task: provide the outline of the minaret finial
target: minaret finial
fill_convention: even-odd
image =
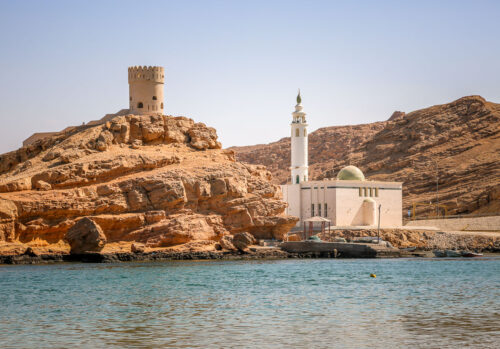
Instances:
[[[298,90],[297,100],[297,104],[301,104],[301,101],[300,88]]]

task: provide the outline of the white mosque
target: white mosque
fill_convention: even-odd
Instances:
[[[335,179],[326,179],[318,181],[309,181],[308,170],[308,140],[306,114],[303,110],[301,98],[299,91],[291,125],[291,184],[282,185],[283,198],[288,204],[286,213],[300,218],[297,226],[301,227],[304,221],[330,221],[333,226],[341,227],[364,226],[377,226],[380,218],[380,227],[402,227],[402,182],[394,182],[372,181],[366,180],[364,175],[360,169],[350,165],[340,170]]]

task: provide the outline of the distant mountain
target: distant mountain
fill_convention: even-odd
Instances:
[[[404,208],[405,212],[414,202],[427,203],[436,201],[436,181],[438,185],[439,203],[447,205],[449,214],[500,212],[500,104],[492,103],[479,96],[468,96],[447,104],[439,105],[409,113],[395,112],[388,121],[352,126],[326,127],[309,134],[309,148],[310,179],[333,178],[343,166],[350,164],[357,166],[364,172],[368,179],[377,180],[403,181]],[[269,144],[233,148],[239,161],[265,165],[273,174],[275,182],[284,183],[289,180],[290,138],[285,138]],[[420,211],[430,211],[422,205]]]

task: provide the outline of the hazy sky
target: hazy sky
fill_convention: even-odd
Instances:
[[[165,110],[167,114],[188,116],[216,128],[224,147],[272,142],[288,135],[297,88],[301,89],[311,131],[324,126],[364,123],[387,119],[394,110],[410,111],[431,105],[445,103],[466,95],[479,94],[491,101],[500,102],[500,1],[272,1],[188,1],[14,1],[0,0],[0,64],[2,68],[0,83],[0,152],[14,150],[33,132],[55,131],[95,119],[128,106],[127,66],[136,65],[160,65],[165,67]]]

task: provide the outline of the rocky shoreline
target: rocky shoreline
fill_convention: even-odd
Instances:
[[[105,253],[65,254],[48,254],[32,255],[28,254],[18,255],[0,255],[0,264],[46,264],[66,262],[97,263],[110,263],[121,262],[144,261],[162,261],[185,260],[243,260],[266,259],[308,258],[333,258],[333,253],[324,253],[320,254],[308,253],[289,253],[277,248],[270,248],[264,250],[260,249],[256,251],[185,251],[181,252],[175,251],[157,251],[137,253],[129,252]]]
[[[142,261],[163,261],[186,260],[247,260],[270,259],[311,258],[346,258],[333,252],[308,252],[296,253],[283,251],[279,248],[259,248],[245,251],[156,251],[135,253],[131,252],[100,253],[68,254],[33,254],[11,255],[0,255],[0,265],[35,264],[46,264],[70,262],[91,263],[108,263]],[[402,251],[401,257],[412,257],[412,255]]]

